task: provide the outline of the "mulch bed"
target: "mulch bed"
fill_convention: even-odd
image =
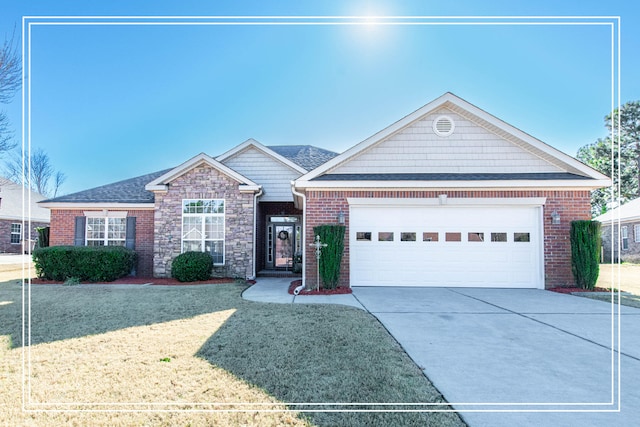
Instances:
[[[567,294],[577,292],[610,292],[610,290],[605,288],[599,288],[597,287],[592,290],[582,289],[584,288],[572,287],[555,287],[557,288],[553,288],[547,289],[550,291]]]
[[[297,296],[308,295],[331,295],[350,294],[352,293],[352,289],[348,287],[338,287],[335,289],[324,289],[316,290],[318,289],[308,290],[302,290]],[[302,284],[302,280],[294,280],[290,285],[288,289],[288,293],[292,295],[294,294],[294,289]]]
[[[231,278],[213,278],[206,281],[184,282],[179,282],[178,280],[171,278],[156,278],[127,276],[115,280],[111,282],[81,282],[81,284],[125,284],[138,285],[142,284],[159,285],[172,285],[179,286],[190,285],[213,284],[231,283],[235,280]],[[35,278],[31,280],[32,284],[44,285],[51,284],[64,284],[64,281],[54,281]],[[248,283],[254,282],[256,281],[248,281]]]

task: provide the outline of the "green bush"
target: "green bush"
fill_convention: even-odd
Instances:
[[[171,276],[181,282],[188,282],[208,280],[211,276],[213,268],[213,260],[210,254],[202,252],[189,251],[179,255],[172,261]]]
[[[321,278],[324,289],[335,289],[339,283],[341,262],[344,250],[344,236],[346,227],[342,225],[328,224],[330,225],[322,225],[314,227],[314,236],[319,236],[322,243],[328,244],[322,251],[320,262],[320,269],[319,273]]]
[[[597,281],[599,274],[599,269],[601,238],[600,223],[596,221],[581,220],[583,221],[572,221],[570,233],[572,271],[577,285],[584,289],[593,290]]]
[[[54,247],[36,248],[33,252],[33,259],[38,277],[49,280],[64,281],[70,278],[75,278],[81,281],[97,282],[102,281],[112,281],[130,274],[136,263],[137,255],[133,250],[118,246],[94,247],[72,246],[52,246]]]

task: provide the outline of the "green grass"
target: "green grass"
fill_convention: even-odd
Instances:
[[[55,417],[39,420],[49,425],[73,422],[83,425],[301,425],[334,426],[464,426],[456,413],[303,412],[321,410],[416,409],[412,406],[371,406],[366,403],[428,403],[443,402],[442,397],[377,320],[367,313],[351,307],[327,305],[284,305],[249,302],[241,299],[242,285],[220,285],[159,287],[81,286],[32,286],[32,352],[37,363],[34,368],[34,397],[46,402],[82,400],[104,402],[196,402],[229,401],[302,403],[306,405],[289,405],[294,413],[229,413],[203,414],[157,413],[104,413],[82,414],[30,415],[27,423],[20,411],[19,367],[9,366],[16,386],[5,389],[15,394],[16,407],[9,410],[9,421],[18,424],[34,424],[35,417]],[[0,362],[19,364],[21,340],[21,287],[14,283],[0,283],[0,339],[13,348],[0,349]],[[358,406],[324,406],[315,404],[349,402]],[[450,409],[446,405],[417,409]]]

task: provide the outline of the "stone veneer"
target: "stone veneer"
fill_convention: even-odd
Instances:
[[[214,276],[250,278],[254,275],[252,262],[254,235],[253,215],[254,207],[254,193],[240,193],[238,182],[206,164],[200,164],[169,183],[168,191],[155,193],[153,274],[157,277],[170,277],[172,260],[181,253],[182,217],[182,199],[225,199],[225,266],[214,266]]]
[[[329,223],[335,223],[335,219],[340,211],[344,212],[346,229],[344,254],[341,267],[340,286],[349,286],[349,208],[347,198],[435,198],[444,193],[450,198],[490,198],[547,197],[543,215],[544,229],[544,254],[545,288],[573,286],[575,283],[571,269],[570,224],[572,220],[591,220],[589,191],[556,190],[502,191],[412,191],[392,190],[384,191],[370,190],[358,191],[354,190],[340,191],[308,190],[307,196],[305,222],[306,232],[306,277],[308,286],[316,286],[316,262],[313,248],[308,247],[313,235],[313,226]],[[561,215],[560,225],[552,225],[550,215],[555,209]]]

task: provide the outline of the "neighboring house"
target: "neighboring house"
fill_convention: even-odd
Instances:
[[[23,191],[22,186],[4,178],[0,178],[0,253],[26,253],[33,245],[38,237],[37,228],[49,226],[50,216],[50,211],[37,204],[46,197],[29,190]]]
[[[638,198],[598,216],[595,220],[602,223],[601,229],[602,233],[603,261],[608,263],[612,261],[617,262],[621,261],[626,262],[640,263],[640,198]]]
[[[184,250],[203,250],[212,254],[218,275],[252,278],[261,270],[292,269],[302,257],[302,275],[306,285],[315,285],[316,260],[311,246],[314,225],[342,222],[347,226],[341,284],[355,286],[471,286],[539,288],[572,285],[569,230],[572,219],[590,219],[590,190],[611,184],[607,177],[448,92],[340,155],[310,146],[264,146],[252,139],[215,158],[201,153],[178,167],[43,202],[42,206],[52,209],[51,244],[103,245],[118,244],[135,248],[140,257],[138,275],[169,276],[172,260]]]

